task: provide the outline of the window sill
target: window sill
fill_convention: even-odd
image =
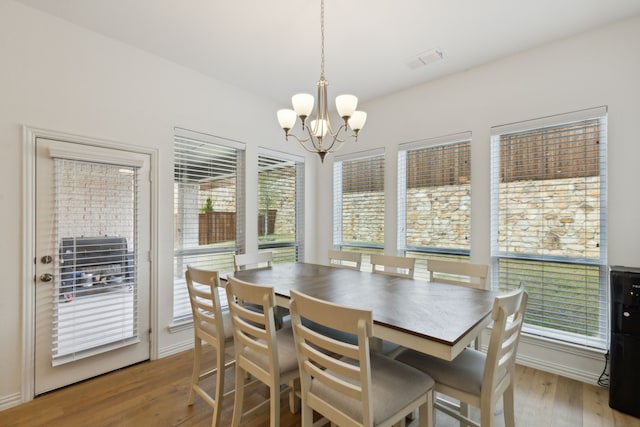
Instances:
[[[182,320],[172,321],[168,326],[169,333],[173,334],[187,330],[189,330],[193,329],[193,320],[191,319],[184,319],[186,320]]]

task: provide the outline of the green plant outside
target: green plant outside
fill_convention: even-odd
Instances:
[[[213,211],[213,203],[211,197],[207,197],[206,201],[204,206],[200,208],[200,213],[214,212]]]

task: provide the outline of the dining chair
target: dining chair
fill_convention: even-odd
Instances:
[[[259,268],[267,268],[272,267],[273,260],[273,256],[272,252],[255,252],[257,253],[239,254],[234,255],[234,271],[238,271]],[[287,309],[283,307],[275,307],[274,314],[276,321],[276,327],[279,328],[284,324],[286,317],[289,313]],[[255,309],[260,309],[256,305]]]
[[[280,393],[288,390],[290,410],[293,414],[299,410],[299,400],[295,395],[295,387],[299,374],[294,342],[291,328],[284,328],[276,330],[274,318],[275,297],[274,288],[250,283],[229,276],[226,290],[233,328],[236,363],[235,378],[236,390],[232,422],[233,427],[239,426],[242,417],[257,411],[265,404],[270,403],[270,427],[280,427]],[[270,399],[242,414],[246,374],[250,374],[269,388]],[[243,307],[245,302],[262,307],[259,312]],[[288,385],[288,388],[281,391],[281,385]]]
[[[495,405],[499,399],[503,398],[505,426],[515,427],[514,402],[515,361],[521,329],[527,303],[528,295],[522,285],[519,289],[495,298],[491,316],[493,323],[487,354],[467,347],[454,360],[450,362],[420,353],[414,350],[405,350],[396,359],[431,375],[435,381],[435,391],[461,401],[459,407],[447,401],[435,402],[436,408],[460,421],[460,425],[469,425],[487,427],[493,426]],[[469,418],[468,404],[480,408],[480,423]]]
[[[424,427],[433,425],[433,379],[428,375],[383,355],[369,352],[369,343],[373,325],[372,311],[347,307],[320,300],[292,290],[290,307],[301,381],[302,415],[302,427],[313,426],[313,411],[317,412],[334,425],[345,426],[391,426],[403,423],[406,416],[417,409],[419,414],[419,426]],[[308,319],[327,328],[358,336],[356,343],[343,342],[306,327],[301,319]]]
[[[458,262],[430,259],[427,263],[427,269],[429,272],[429,280],[431,281],[469,287],[477,289],[486,289],[486,280],[488,272],[488,266],[484,264],[476,264],[464,262]],[[474,349],[479,349],[479,339],[476,337],[471,344]]]
[[[395,256],[376,254],[371,254],[370,261],[372,265],[372,272],[407,278],[414,278],[415,262],[415,258]],[[378,267],[382,267],[379,270]]]
[[[427,268],[429,272],[430,281],[459,285],[481,289],[485,289],[486,285],[486,280],[488,272],[488,266],[484,264],[476,264],[464,262],[456,262],[430,259],[427,263]]]
[[[234,255],[234,271],[246,270],[247,269],[272,267],[273,257],[272,252],[255,252],[257,253],[239,254]]]
[[[358,252],[351,252],[329,249],[328,253],[329,261],[330,266],[334,267],[357,270],[361,269],[362,254]]]
[[[219,290],[220,283],[218,272],[199,269],[188,266],[185,272],[185,276],[192,312],[194,332],[194,360],[188,404],[193,405],[196,394],[213,408],[212,427],[220,424],[221,407],[224,399],[235,391],[233,390],[224,393],[224,379],[226,369],[234,366],[235,360],[226,361],[226,349],[230,344],[233,337],[230,315],[228,311],[222,311]],[[216,364],[215,368],[202,372],[202,341],[214,348]],[[216,374],[215,391],[214,397],[205,391],[200,382]]]

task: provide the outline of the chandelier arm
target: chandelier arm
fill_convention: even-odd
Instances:
[[[309,152],[316,153],[319,151],[326,151],[321,149],[319,145],[317,144],[316,139],[312,133],[310,127],[306,125],[305,129],[310,137],[306,138],[299,138],[296,134],[292,133],[288,133],[287,136],[293,137],[305,150]],[[306,144],[310,142],[311,148],[309,148],[308,144]]]
[[[344,130],[346,134],[347,128],[346,124],[342,124],[338,129],[335,134],[330,131],[329,132],[333,139],[331,145],[326,150],[330,152],[338,150],[344,143],[346,140],[352,137],[352,135],[346,135],[345,137],[344,139],[340,139],[339,136],[341,131]],[[339,143],[338,148],[337,146],[334,150],[333,148],[337,141]]]
[[[329,127],[328,133],[336,140],[336,139],[341,142],[345,141],[340,139],[337,137],[341,134],[339,133],[344,130],[346,137],[345,135],[345,140],[351,137],[351,135],[347,135],[348,132],[347,125],[343,123],[334,134]]]
[[[309,148],[306,144],[302,143],[301,144],[302,148],[308,152],[316,154],[320,152],[324,152],[324,150],[321,150],[321,151],[314,148],[314,149]]]
[[[287,137],[293,137],[298,143],[303,144],[309,141],[311,139],[309,138],[303,139],[299,138],[296,134],[289,132],[287,135]]]
[[[326,151],[329,152],[334,152],[340,150],[341,148],[347,140],[352,139],[356,142],[357,142],[357,136],[354,132],[350,135],[346,135],[344,139],[339,139],[336,134],[333,141],[331,145]],[[335,148],[334,146],[338,141],[338,144]]]
[[[342,147],[344,144],[346,140],[338,140],[338,145],[334,148],[332,148],[327,152],[332,152],[339,151]],[[333,143],[332,146],[333,147]]]

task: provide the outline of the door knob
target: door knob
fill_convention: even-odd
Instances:
[[[53,279],[53,275],[49,273],[45,273],[40,276],[40,280],[44,282],[49,282]]]

